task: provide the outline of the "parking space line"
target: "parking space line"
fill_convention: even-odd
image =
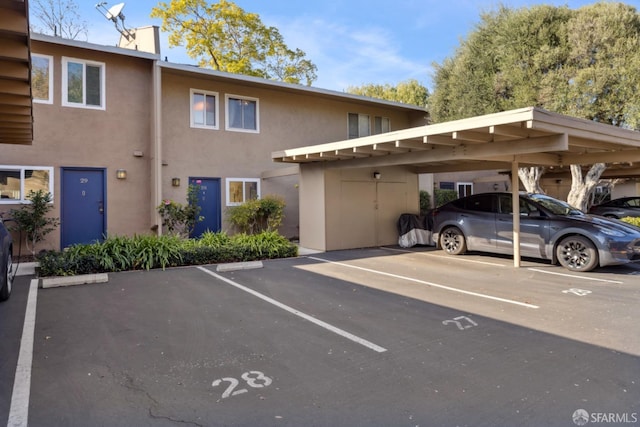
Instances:
[[[413,278],[361,267],[339,262],[324,259],[311,256],[307,257],[307,258],[328,263],[369,272],[376,274],[413,282],[430,286],[450,291],[501,302],[522,306],[529,308],[537,309],[540,308],[539,306],[522,302],[474,292],[434,283]]]
[[[428,252],[419,252],[399,249],[393,248],[383,247],[383,249],[391,251],[396,251],[406,253],[413,253],[435,258],[439,258],[448,260],[457,261],[487,265],[499,267],[504,267],[507,265],[497,263],[468,259],[456,256],[448,256],[436,255],[432,253]]]
[[[33,353],[37,299],[38,279],[32,279],[29,290],[22,335],[11,400],[7,427],[27,427],[28,423],[28,415],[30,394],[31,376]]]
[[[593,281],[610,283],[621,284],[625,282],[612,280],[595,278],[591,277],[579,276],[570,274],[553,272],[543,270],[534,268],[527,268],[528,270],[541,273],[560,276],[573,278],[577,279]]]
[[[327,323],[304,313],[269,297],[209,270],[204,267],[196,267],[200,270],[239,289],[244,291],[284,310],[326,329],[352,341],[364,346],[379,353],[385,352],[388,350],[373,343]]]

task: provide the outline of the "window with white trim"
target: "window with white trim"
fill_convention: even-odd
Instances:
[[[190,117],[191,123],[191,127],[198,128],[212,129],[215,130],[219,129],[218,120],[219,103],[218,98],[218,92],[213,92],[194,89],[190,89],[191,111]]]
[[[473,183],[467,182],[458,182],[457,185],[457,189],[459,196],[460,197],[464,197],[469,196],[473,194]]]
[[[367,136],[371,135],[370,124],[370,120],[369,115],[360,114],[352,113],[348,113],[348,138],[351,139]]]
[[[32,89],[32,96],[34,102],[38,103],[53,104],[53,57],[48,55],[33,54],[31,55],[32,65],[31,73]]]
[[[260,179],[246,178],[226,178],[226,206],[233,206],[241,204],[249,200],[260,199]]]
[[[0,204],[5,204],[28,203],[27,197],[31,191],[37,192],[39,189],[53,194],[53,167],[15,166],[4,165],[0,167]]]
[[[380,134],[390,132],[391,128],[390,127],[390,119],[387,117],[383,117],[378,116],[374,117],[374,134]]]
[[[227,109],[226,110],[225,121],[226,129],[232,131],[250,132],[259,133],[259,100],[256,98],[252,98],[228,94],[225,97]]]
[[[105,63],[90,61],[64,57],[62,59],[62,106],[98,109],[105,110]]]

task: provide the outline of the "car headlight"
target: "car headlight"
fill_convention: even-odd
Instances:
[[[623,237],[626,235],[622,232],[614,229],[599,227],[599,231],[606,235],[616,237]]]

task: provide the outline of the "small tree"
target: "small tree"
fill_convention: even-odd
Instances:
[[[426,215],[427,213],[431,208],[431,198],[430,194],[426,191],[422,189],[419,193],[420,214],[422,215]]]
[[[43,190],[30,191],[26,198],[30,202],[24,205],[19,209],[13,209],[9,212],[17,225],[10,229],[24,233],[27,248],[34,256],[36,252],[36,244],[44,239],[44,237],[56,228],[60,223],[59,218],[48,217],[48,213],[53,209],[52,198],[52,194]]]
[[[201,208],[198,204],[198,187],[194,185],[189,185],[187,192],[187,203],[186,205],[170,200],[164,200],[157,208],[158,211],[162,218],[163,224],[167,229],[169,233],[184,237],[188,237],[193,231],[196,224],[204,219],[200,214]]]

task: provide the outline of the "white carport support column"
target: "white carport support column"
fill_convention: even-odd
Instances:
[[[513,221],[513,253],[514,267],[518,268],[521,264],[520,249],[520,217],[519,194],[519,177],[518,172],[519,166],[518,161],[513,160],[511,174],[512,180],[511,184],[512,190],[512,199]]]

